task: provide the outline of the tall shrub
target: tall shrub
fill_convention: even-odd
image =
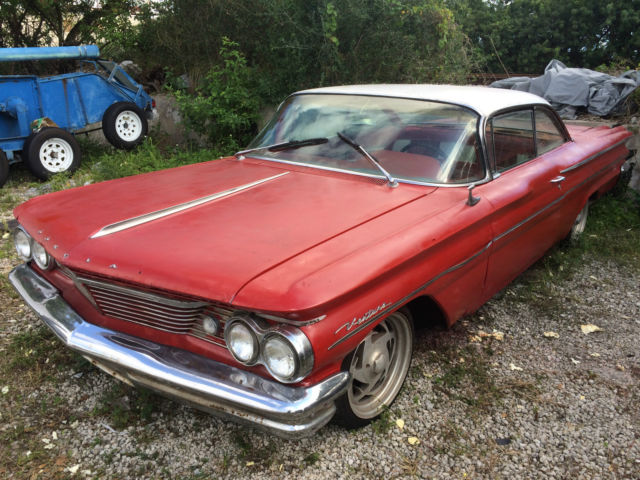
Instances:
[[[223,37],[219,53],[221,61],[208,71],[193,93],[178,91],[176,95],[186,127],[191,130],[204,136],[218,151],[231,153],[247,144],[256,132],[256,124],[260,103],[255,92],[255,86],[252,81],[252,69],[248,66],[245,58],[238,49],[239,44]]]

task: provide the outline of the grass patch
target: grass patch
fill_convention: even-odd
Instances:
[[[257,446],[252,443],[251,436],[247,436],[245,431],[237,431],[233,437],[233,442],[238,450],[237,455],[239,460],[247,462],[253,462],[267,467],[276,462],[277,445],[272,440],[265,446]],[[228,467],[229,459],[225,457],[223,460],[223,469]]]
[[[80,168],[72,174],[58,174],[49,180],[52,190],[56,191],[76,186],[124,177],[196,163],[213,160],[222,156],[219,152],[201,149],[195,150],[172,149],[160,148],[151,138],[147,138],[142,144],[132,151],[117,150],[111,147],[98,145],[88,141],[83,142],[82,148],[85,156]]]
[[[380,435],[384,435],[390,431],[394,424],[389,410],[386,406],[383,411],[377,419],[371,423],[372,429],[375,434]]]
[[[70,366],[76,370],[89,369],[89,364],[84,358],[61,345],[59,340],[45,326],[39,326],[26,332],[20,333],[12,337],[7,349],[7,361],[4,368],[7,372],[24,374],[28,372],[31,376],[42,377],[48,375],[52,369]]]
[[[589,215],[585,232],[577,241],[565,241],[555,246],[531,268],[522,274],[516,282],[506,289],[505,294],[513,294],[515,300],[535,308],[538,312],[551,318],[563,311],[567,299],[558,297],[555,288],[558,282],[570,280],[574,274],[588,262],[594,260],[610,261],[625,267],[640,270],[640,195],[631,189],[618,194],[609,194],[604,196],[590,206]]]
[[[315,464],[321,459],[321,455],[317,452],[313,452],[308,455],[303,459],[304,463],[308,466],[311,466]]]
[[[153,414],[158,411],[164,399],[151,391],[143,388],[132,388],[120,382],[116,382],[100,399],[100,404],[94,410],[94,415],[103,415],[107,417],[111,426],[117,430],[121,430],[133,425],[137,425],[139,422],[146,423],[152,420]]]
[[[432,381],[434,390],[440,391],[449,397],[464,403],[473,411],[486,411],[499,404],[502,394],[500,388],[496,385],[490,372],[488,363],[479,352],[468,346],[458,350],[449,349],[435,354],[443,370],[442,374],[434,377]]]

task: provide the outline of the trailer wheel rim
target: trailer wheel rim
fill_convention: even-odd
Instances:
[[[66,140],[59,138],[52,138],[45,141],[40,148],[39,153],[39,159],[44,168],[50,172],[57,173],[67,171],[72,165],[74,158],[74,154],[72,146]]]
[[[123,141],[132,142],[136,141],[142,134],[143,128],[141,119],[136,113],[130,110],[125,110],[118,114],[115,121],[115,129],[117,134]]]

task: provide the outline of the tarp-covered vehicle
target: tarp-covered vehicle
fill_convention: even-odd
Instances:
[[[135,80],[114,62],[99,59],[99,48],[93,45],[71,47],[7,48],[0,49],[0,61],[17,61],[63,59],[82,59],[92,70],[45,77],[30,75],[10,75],[0,76],[0,187],[4,184],[8,176],[9,165],[22,160],[36,177],[45,179],[56,173],[74,170],[80,165],[81,153],[74,134],[102,127],[105,137],[116,148],[129,149],[143,141],[148,129],[147,119],[154,113],[154,101]]]

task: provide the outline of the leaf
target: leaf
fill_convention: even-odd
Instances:
[[[66,468],[66,470],[70,472],[73,476],[74,475],[76,474],[80,466],[80,464],[76,464],[76,465],[69,467]]]
[[[9,387],[7,386],[3,386],[1,391],[3,395],[6,395],[9,391]]]
[[[583,334],[587,334],[600,331],[603,331],[603,329],[593,324],[584,324],[580,326],[580,327]]]
[[[10,235],[9,232],[7,232],[2,235],[2,239],[6,239],[9,238]]]
[[[255,465],[255,462],[251,461],[247,461],[249,462],[246,462],[246,466],[249,466],[247,467]]]
[[[494,339],[499,341],[503,341],[504,337],[504,333],[503,332],[495,331],[494,329],[493,333],[488,333],[481,330],[477,332],[477,336],[483,338],[494,338]]]
[[[419,444],[420,442],[420,440],[416,437],[409,437],[407,440],[410,445],[414,446]]]
[[[524,370],[522,368],[515,365],[516,364],[511,363],[509,366],[510,370],[515,371],[520,371]]]
[[[551,331],[545,331],[544,333],[543,331],[543,336],[547,338],[559,338],[559,334],[555,332]]]
[[[404,427],[405,423],[403,419],[397,419],[396,422],[395,421],[397,427],[402,430]]]
[[[597,358],[601,356],[599,353],[593,352],[589,354],[591,355],[589,356]]]

